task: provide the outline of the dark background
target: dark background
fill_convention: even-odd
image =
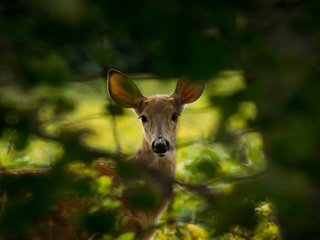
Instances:
[[[274,204],[276,217],[283,239],[320,239],[319,223],[320,219],[319,156],[320,114],[319,97],[320,87],[319,50],[320,3],[316,1],[282,0],[260,1],[182,1],[178,0],[164,1],[149,0],[127,1],[95,1],[75,0],[67,1],[51,0],[45,1],[1,1],[0,6],[0,87],[14,86],[27,93],[37,86],[44,84],[54,86],[57,91],[70,81],[85,81],[104,75],[107,68],[114,67],[128,73],[148,73],[161,77],[174,77],[184,74],[194,81],[205,81],[224,70],[242,70],[248,87],[239,93],[225,98],[216,99],[212,96],[213,103],[222,107],[224,120],[233,112],[239,102],[252,100],[258,107],[258,118],[249,126],[260,131],[263,137],[269,167],[262,175],[239,184],[234,192],[226,198],[217,196],[214,204],[207,204],[206,216],[222,215],[219,224],[212,222],[213,228],[218,229],[213,235],[228,231],[230,225],[238,224],[249,227],[252,213],[244,207],[236,204],[249,197],[255,201],[267,198]],[[88,152],[77,140],[80,133],[63,133],[55,139],[66,149],[62,163],[55,164],[48,176],[24,176],[20,177],[2,176],[0,180],[1,186],[17,200],[25,189],[32,191],[35,197],[25,203],[18,202],[2,212],[0,224],[0,236],[4,239],[14,239],[13,232],[23,235],[30,221],[49,207],[54,192],[62,187],[53,180],[62,176],[62,165],[74,158],[89,162],[100,154],[110,156],[106,153]],[[74,104],[63,99],[50,99],[49,97],[26,109],[11,105],[4,101],[0,102],[0,129],[2,133],[7,129],[16,129],[14,148],[23,149],[31,135],[48,138],[41,130],[36,113],[40,105],[50,100],[60,112],[72,110]],[[92,228],[92,220],[113,221],[113,214],[91,217],[84,223]],[[215,141],[230,142],[232,137],[221,128]],[[65,184],[69,188],[79,189],[79,185]],[[206,201],[206,193],[199,191],[199,195]],[[101,229],[112,234],[113,228]],[[80,189],[88,189],[81,184]],[[119,112],[111,111],[113,115]]]

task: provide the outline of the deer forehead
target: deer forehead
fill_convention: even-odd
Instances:
[[[176,111],[178,111],[175,99],[172,97],[168,95],[154,95],[156,96],[152,96],[146,97],[146,98],[143,102],[142,106],[143,112],[150,114],[162,114],[160,113],[166,114],[170,114]]]

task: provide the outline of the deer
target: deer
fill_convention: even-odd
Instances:
[[[179,78],[174,91],[171,95],[162,95],[144,96],[134,82],[125,74],[115,69],[110,69],[107,73],[107,88],[109,96],[115,103],[124,108],[131,108],[136,114],[141,121],[143,132],[143,138],[140,146],[135,155],[127,160],[132,163],[147,167],[152,170],[145,179],[157,195],[158,202],[155,208],[151,210],[146,210],[136,209],[124,206],[120,209],[121,223],[123,227],[136,233],[136,239],[143,240],[149,240],[153,239],[156,231],[155,227],[166,210],[170,201],[173,191],[172,186],[162,183],[163,176],[171,179],[175,179],[176,163],[176,141],[178,120],[186,105],[194,102],[200,98],[205,88],[205,84],[196,84],[189,81],[184,77]]]

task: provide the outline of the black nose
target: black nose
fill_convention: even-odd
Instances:
[[[158,153],[156,154],[161,154],[165,153],[169,150],[170,146],[169,142],[165,139],[163,137],[159,137],[155,139],[152,144],[152,148],[153,152]]]

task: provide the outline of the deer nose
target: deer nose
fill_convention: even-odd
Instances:
[[[169,141],[168,141],[164,138],[163,137],[159,137],[155,139],[152,143],[152,148],[153,152],[157,153],[158,154],[163,154],[167,152],[169,150],[170,146]]]

